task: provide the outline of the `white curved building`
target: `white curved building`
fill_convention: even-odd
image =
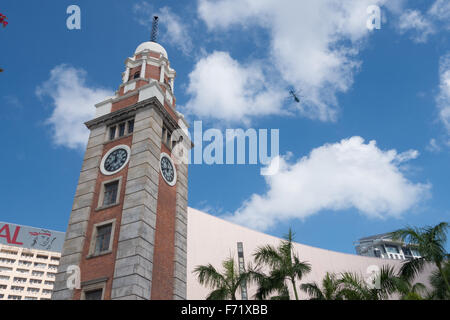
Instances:
[[[238,262],[237,246],[238,242],[242,243],[245,263],[252,262],[252,255],[257,247],[268,244],[278,246],[281,239],[234,224],[192,208],[188,208],[187,271],[187,299],[204,299],[211,290],[199,284],[196,277],[192,272],[197,265],[205,265],[210,263],[221,271],[222,262],[232,254]],[[301,260],[311,263],[312,271],[304,277],[301,283],[314,282],[320,283],[327,272],[341,273],[345,271],[358,272],[365,278],[369,277],[371,271],[384,265],[391,265],[397,268],[401,266],[402,261],[398,260],[384,259],[337,252],[295,243],[295,249]],[[431,270],[430,267],[416,280],[428,285],[428,278]],[[255,292],[255,287],[248,287],[248,298],[252,299]],[[307,298],[305,292],[299,292],[301,300]],[[238,291],[237,298],[241,299],[241,293]]]

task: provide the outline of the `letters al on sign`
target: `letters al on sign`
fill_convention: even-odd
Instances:
[[[51,230],[24,226],[8,223],[0,222],[0,244],[22,247],[24,248],[41,250],[57,252],[61,252],[64,241],[65,233]]]

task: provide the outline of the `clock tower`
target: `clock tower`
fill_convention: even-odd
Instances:
[[[122,81],[115,95],[96,105],[96,118],[85,123],[90,133],[70,217],[52,299],[91,299],[133,299],[137,300],[160,299],[186,299],[186,254],[188,169],[186,161],[181,161],[191,147],[187,132],[188,126],[182,114],[177,112],[174,91],[175,70],[171,68],[166,50],[151,37],[153,41],[145,42],[138,46],[133,56],[126,59]]]

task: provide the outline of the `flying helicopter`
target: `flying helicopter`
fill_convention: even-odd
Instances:
[[[296,103],[300,103],[300,97],[303,97],[298,93],[297,93],[295,89],[291,87],[289,90],[289,93],[292,98],[293,98]]]

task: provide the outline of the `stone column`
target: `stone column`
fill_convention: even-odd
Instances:
[[[162,119],[158,112],[153,107],[149,106],[138,111],[135,118],[135,124],[127,179],[126,188],[114,274],[111,299],[144,300],[150,299],[152,280],[154,244],[158,193],[159,175],[159,160],[161,147]]]
[[[74,291],[68,288],[66,282],[68,278],[67,269],[70,265],[79,266],[83,249],[92,204],[94,196],[95,186],[102,154],[106,131],[106,125],[104,125],[91,130],[86,150],[70,217],[67,230],[65,236],[65,242],[63,248],[53,291],[52,296],[52,300],[67,300],[72,299]]]

